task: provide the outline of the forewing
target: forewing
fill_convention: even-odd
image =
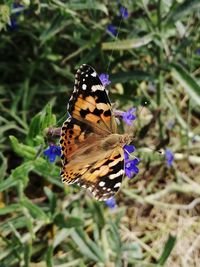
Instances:
[[[95,132],[99,134],[103,134],[116,133],[117,129],[115,118],[112,112],[111,104],[108,97],[104,87],[101,82],[98,75],[94,69],[90,65],[83,64],[77,71],[75,78],[74,90],[68,104],[68,111],[72,117],[84,122],[92,126]]]

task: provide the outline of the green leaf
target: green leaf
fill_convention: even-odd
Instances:
[[[29,244],[28,242],[24,244],[24,267],[29,267],[30,265],[32,250],[32,244]]]
[[[164,23],[168,23],[170,21],[176,21],[193,12],[196,10],[197,11],[200,7],[200,1],[198,0],[187,0],[179,5],[170,12],[166,19],[166,22]]]
[[[172,68],[172,75],[183,87],[189,95],[194,102],[199,105],[200,105],[200,87],[196,81],[181,65],[177,64],[171,64]]]
[[[120,254],[121,252],[122,245],[120,236],[118,227],[117,226],[113,221],[110,221],[109,226],[110,224],[111,236],[112,242],[114,250],[118,253],[116,254]]]
[[[43,133],[44,129],[45,129],[52,126],[56,124],[56,120],[55,115],[52,114],[52,107],[55,101],[55,98],[53,98],[44,108],[44,109],[34,116],[32,120],[31,121],[28,133],[27,140],[28,144],[33,145],[40,145],[42,141],[41,138],[36,138],[43,135]]]
[[[71,234],[71,236],[74,241],[78,246],[78,247],[82,254],[91,259],[97,262],[105,262],[104,256],[103,253],[99,247],[88,237],[84,231],[80,229],[75,229]]]
[[[11,205],[3,207],[0,208],[0,215],[5,215],[9,213],[18,212],[16,211],[20,210],[21,206],[20,204],[11,204]],[[1,184],[0,187],[1,189]]]
[[[135,70],[136,71],[123,72],[119,72],[115,74],[111,74],[110,77],[110,81],[111,79],[112,83],[124,83],[130,81],[138,80],[140,81],[145,80],[149,80],[149,81],[154,79],[154,77],[149,73],[143,71]]]
[[[165,264],[171,252],[175,245],[176,241],[176,237],[174,237],[170,235],[166,243],[162,254],[159,260],[158,259],[158,264],[162,266]]]
[[[29,162],[26,162],[17,167],[12,171],[11,176],[12,176],[14,180],[18,181],[22,181],[23,182],[23,186],[26,187],[29,180],[28,176],[29,172],[33,170],[34,168],[33,162],[31,161],[27,161]]]
[[[105,224],[105,220],[103,210],[102,203],[101,203],[97,201],[89,201],[88,204],[90,208],[91,212],[93,215],[93,219],[96,224],[99,228],[103,228],[103,227]]]
[[[107,15],[108,15],[108,10],[105,4],[100,3],[93,1],[94,2],[89,1],[85,3],[82,3],[80,0],[80,3],[74,3],[72,2],[68,4],[65,5],[70,9],[78,11],[81,10],[81,11],[85,9],[90,10],[90,9],[93,10],[99,10],[103,12]]]
[[[140,38],[134,39],[128,39],[121,41],[112,42],[108,42],[102,43],[102,49],[105,50],[126,50],[134,48],[138,48],[142,46],[146,45],[152,41],[153,39],[153,35],[151,34],[149,34]]]
[[[34,166],[34,171],[38,174],[46,179],[52,183],[63,189],[64,187],[64,185],[61,180],[60,175],[60,168],[54,164],[50,163],[45,159],[40,157],[39,157],[33,162]]]
[[[0,184],[0,192],[2,192],[8,189],[9,188],[10,188],[16,185],[17,183],[17,181],[13,179],[15,178],[12,177],[12,175],[10,176],[6,179],[1,181]]]
[[[8,166],[7,162],[7,158],[5,157],[4,156],[0,151],[0,158],[2,162],[1,163],[0,168],[1,178],[0,179],[3,179],[5,177],[7,168],[8,167],[7,164]]]
[[[52,244],[48,246],[47,254],[46,255],[46,259],[47,267],[53,267],[54,266],[53,263],[53,245]]]
[[[34,159],[36,155],[36,153],[35,149],[29,146],[19,143],[16,137],[12,136],[9,136],[11,143],[13,149],[15,153],[22,157],[26,159]]]
[[[28,133],[27,138],[27,143],[31,145],[35,144],[34,143],[34,139],[40,132],[41,134],[41,126],[40,128],[41,122],[41,114],[39,113],[35,115],[32,119],[30,124]]]
[[[54,126],[56,123],[56,119],[55,115],[52,114],[52,106],[54,105],[55,99],[54,97],[50,102],[46,105],[41,113],[41,131],[42,131],[46,128],[52,126]]]
[[[10,19],[10,9],[8,5],[5,5],[1,4],[0,7],[0,31],[3,29],[6,29],[6,25],[9,24],[9,25],[11,24]]]
[[[52,38],[64,28],[70,23],[65,17],[59,14],[52,18],[52,19],[48,27],[44,30],[40,36],[41,43],[43,44],[48,40]]]
[[[47,224],[49,221],[49,219],[45,212],[38,206],[33,203],[29,200],[30,199],[25,198],[19,202],[26,208],[27,208],[33,218],[45,221]]]
[[[62,228],[66,228],[77,227],[83,226],[84,224],[83,220],[81,220],[81,219],[77,217],[69,216],[65,218],[63,214],[59,213],[61,214],[57,214],[54,220],[57,225]]]
[[[44,191],[48,198],[50,203],[50,209],[52,214],[54,214],[55,210],[56,210],[56,206],[57,200],[55,195],[48,187],[44,187]]]

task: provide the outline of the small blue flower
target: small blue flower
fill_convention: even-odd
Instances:
[[[170,149],[166,149],[165,153],[166,151],[165,155],[167,162],[167,166],[170,167],[172,166],[174,159],[174,155]]]
[[[132,121],[136,119],[136,116],[132,113],[136,111],[136,108],[130,108],[128,111],[124,112],[123,111],[122,118],[127,124],[128,125],[132,126],[130,125],[132,125]]]
[[[117,31],[115,26],[111,24],[110,23],[107,27],[107,31],[113,35],[114,36],[118,35],[117,34]]]
[[[112,209],[116,207],[116,202],[114,197],[113,197],[109,198],[109,199],[105,201],[105,203],[108,207]]]
[[[110,84],[112,82],[109,80],[109,76],[110,75],[106,74],[103,73],[99,75],[99,77],[103,85],[106,86]]]
[[[23,12],[24,5],[17,3],[13,3],[12,8],[13,10],[18,9],[20,10],[16,11],[13,15],[11,15],[9,28],[13,30],[17,29],[18,27],[17,19],[19,16],[21,12]]]
[[[199,47],[196,51],[196,54],[199,55],[200,55],[200,49]]]
[[[125,160],[128,160],[129,158],[129,154],[134,152],[135,151],[135,147],[132,145],[126,145],[123,147],[124,151]]]
[[[135,173],[136,175],[139,171],[138,167],[136,166],[138,165],[140,160],[139,159],[135,157],[134,159],[129,159],[130,153],[133,153],[135,151],[135,147],[132,145],[126,145],[123,147],[124,151],[125,165],[124,169],[125,167],[125,174],[130,178],[132,178]]]
[[[121,16],[123,17],[121,18],[127,19],[129,15],[128,10],[123,6],[121,6],[119,11]]]
[[[50,145],[50,147],[46,150],[43,152],[45,156],[46,156],[48,157],[50,162],[53,163],[55,160],[57,155],[58,156],[60,157],[61,155],[61,150],[60,146]]]
[[[125,171],[126,175],[130,178],[132,178],[135,173],[136,175],[139,171],[138,167],[135,165],[138,165],[140,160],[137,158],[130,160],[126,160],[125,163]]]

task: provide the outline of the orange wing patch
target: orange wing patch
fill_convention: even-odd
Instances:
[[[87,130],[87,126],[85,130],[83,130],[83,125],[75,121],[76,120],[70,117],[64,122],[61,131],[61,135],[60,142],[62,153],[61,158],[63,162],[64,165],[68,163],[70,160],[72,156],[76,151],[83,143],[86,139],[90,132],[90,130]]]

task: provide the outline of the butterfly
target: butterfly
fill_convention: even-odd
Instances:
[[[67,109],[70,116],[62,125],[60,141],[62,165],[61,173],[62,181],[67,184],[77,184],[85,188],[98,200],[106,200],[113,196],[119,189],[121,185],[124,172],[124,145],[130,143],[131,137],[127,134],[118,134],[116,119],[113,112],[109,98],[103,85],[96,71],[89,65],[84,64],[76,71],[74,89],[68,104]]]

